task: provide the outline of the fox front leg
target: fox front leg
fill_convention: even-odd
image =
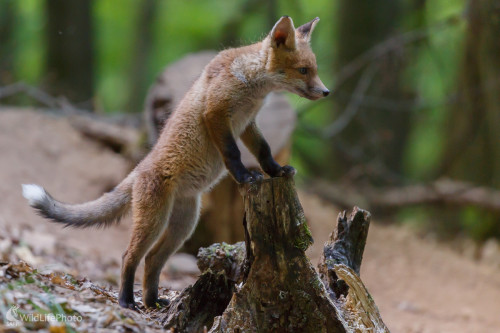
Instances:
[[[239,149],[233,136],[229,133],[224,139],[223,159],[226,166],[230,173],[237,182],[241,184],[246,183],[263,180],[263,176],[260,172],[252,170],[253,171],[248,170],[243,164],[241,160],[241,153]]]
[[[288,165],[282,166],[277,163],[272,156],[271,149],[254,121],[252,121],[241,135],[242,142],[247,146],[250,151],[258,160],[264,172],[265,172],[272,177],[280,177],[282,176],[291,177],[295,175],[296,171],[293,167]]]
[[[241,160],[241,153],[233,136],[232,133],[229,114],[220,109],[215,109],[213,108],[204,114],[204,120],[211,138],[217,148],[221,154],[225,165],[232,177],[240,184],[254,182],[262,179],[264,177],[259,172],[249,171],[243,164]]]

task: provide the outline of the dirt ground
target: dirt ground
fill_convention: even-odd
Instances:
[[[0,109],[0,229],[19,236],[19,241],[29,243],[34,253],[19,251],[18,256],[38,266],[62,264],[62,269],[81,278],[86,277],[113,285],[117,285],[121,254],[127,245],[131,220],[125,218],[120,225],[107,229],[74,230],[62,228],[35,215],[22,197],[20,183],[35,183],[43,186],[58,199],[68,202],[79,202],[96,198],[121,180],[128,170],[127,162],[116,154],[82,137],[63,119],[29,109]],[[452,251],[446,246],[418,236],[407,228],[378,225],[376,215],[371,225],[361,271],[361,276],[379,308],[383,319],[392,332],[500,332],[500,269],[477,263]],[[300,197],[316,243],[307,252],[316,265],[324,242],[332,230],[338,212],[336,208],[309,194],[300,191]],[[192,256],[178,255],[170,261],[164,273],[163,286],[177,290],[194,281],[196,270]],[[60,256],[60,251],[72,251],[80,264],[76,265],[71,261],[55,263],[53,258]],[[0,253],[5,246],[9,240],[0,239]]]

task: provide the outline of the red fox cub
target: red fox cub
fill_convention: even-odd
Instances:
[[[270,33],[263,41],[247,46],[222,51],[209,63],[170,117],[164,128],[158,141],[151,151],[125,179],[110,192],[93,201],[81,204],[67,204],[57,201],[41,187],[33,184],[23,186],[23,195],[42,216],[72,227],[80,228],[111,225],[131,208],[133,216],[133,229],[129,245],[123,256],[119,302],[122,307],[136,309],[133,291],[135,271],[141,259],[145,254],[145,270],[143,284],[143,302],[148,307],[153,307],[165,300],[158,299],[158,286],[160,272],[169,256],[177,250],[191,234],[196,226],[199,214],[201,193],[210,189],[223,176],[226,169],[238,183],[247,183],[262,179],[262,174],[249,170],[242,164],[235,138],[240,138],[258,160],[263,171],[272,177],[293,176],[296,170],[290,166],[281,166],[273,159],[269,146],[256,125],[255,118],[264,98],[272,90],[286,90],[311,100],[315,100],[328,95],[329,91],[323,84],[318,76],[315,56],[309,45],[310,37],[318,18],[295,29],[291,17],[283,16],[275,25]]]

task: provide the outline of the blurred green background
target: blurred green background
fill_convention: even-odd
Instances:
[[[184,0],[93,0],[0,0],[0,86],[4,87],[20,81],[40,88],[54,96],[66,96],[74,105],[99,113],[141,113],[147,89],[164,67],[188,53],[206,49],[220,49],[251,43],[264,37],[281,15],[291,15],[297,27],[319,15],[321,20],[313,35],[312,46],[317,56],[320,77],[333,92],[327,99],[315,103],[290,95],[293,106],[297,108],[299,122],[293,139],[292,160],[303,180],[313,177],[355,188],[385,188],[427,183],[437,179],[448,178],[495,190],[500,188],[500,7],[498,0],[317,0],[313,1],[297,0]],[[480,242],[500,235],[500,216],[498,211],[467,204],[451,207],[435,204],[383,211],[395,221],[415,224],[444,238],[466,236]],[[1,104],[25,105],[35,103],[24,95],[0,100]]]

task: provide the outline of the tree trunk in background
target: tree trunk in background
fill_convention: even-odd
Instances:
[[[238,11],[232,16],[230,20],[226,22],[222,31],[222,35],[221,39],[224,46],[227,47],[235,47],[240,46],[241,42],[241,33],[240,33],[242,26],[247,18],[252,14],[266,10],[266,21],[268,30],[270,31],[279,18],[277,0],[245,0]]]
[[[47,46],[46,69],[47,73],[46,90],[53,95],[66,97],[73,102],[90,102],[93,95],[93,42],[91,17],[92,1],[88,0],[46,0],[47,28]],[[86,105],[89,109],[91,105]]]
[[[438,176],[446,176],[456,179],[468,181],[481,185],[500,189],[500,96],[498,92],[500,87],[500,40],[498,36],[500,29],[500,7],[497,0],[474,0],[468,2],[468,7],[466,11],[467,23],[463,58],[457,82],[457,98],[448,111],[448,117],[444,148],[441,166],[438,171]],[[470,209],[449,213],[448,220],[456,224],[458,220],[468,229],[468,233],[477,241],[484,241],[490,237],[500,237],[500,214],[478,209],[474,210]],[[481,221],[481,223],[471,223],[471,221]]]
[[[157,10],[158,0],[143,0],[139,6],[139,11],[136,28],[136,34],[134,46],[134,54],[132,60],[130,79],[131,83],[127,108],[130,112],[138,112],[142,111],[144,104],[144,100],[148,85],[149,85],[147,73],[149,56],[151,52],[153,36],[153,24]]]
[[[458,89],[457,103],[453,103],[449,112],[449,126],[446,137],[448,141],[445,149],[440,173],[479,184],[500,188],[500,96],[498,92],[500,87],[500,41],[499,37],[500,27],[500,6],[497,0],[474,0],[469,2],[467,10],[467,27],[461,72],[457,81]]]
[[[400,172],[409,129],[411,113],[403,109],[392,109],[374,106],[365,103],[365,106],[361,106],[352,120],[342,132],[331,138],[334,159],[343,163],[334,163],[335,167],[329,176],[337,178],[346,174],[357,165],[364,164],[369,164],[373,172],[369,182],[384,183],[389,182],[387,175]],[[396,28],[401,20],[402,15],[400,1],[396,0],[378,0],[374,1],[356,0],[341,0],[338,12],[338,35],[337,48],[338,56],[334,67],[338,70],[374,46],[397,33]],[[378,99],[398,100],[404,98],[400,78],[404,66],[401,62],[403,58],[395,47],[395,51],[388,52],[385,56],[373,59],[371,66],[375,66],[375,73],[365,93]],[[360,79],[364,75],[362,71],[347,81],[336,94],[336,108],[339,115],[347,108]],[[351,155],[347,152],[357,152]]]
[[[0,58],[0,85],[5,85],[13,82],[13,67],[14,51],[15,46],[13,42],[13,32],[15,17],[15,1],[0,1],[0,43],[1,47]]]

